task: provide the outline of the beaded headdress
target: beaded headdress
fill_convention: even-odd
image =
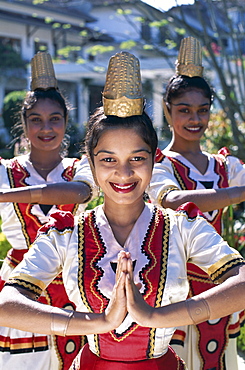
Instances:
[[[105,85],[102,95],[104,110],[105,115],[112,115],[120,117],[127,117],[135,115],[141,115],[143,111],[143,99],[139,60],[133,55],[127,52],[119,52],[110,58]]]
[[[181,43],[179,52],[178,57],[176,63],[176,75],[185,75],[191,77],[197,76],[202,77],[203,75],[202,57],[201,46],[200,42],[196,38],[192,37],[187,37],[182,40]]]
[[[56,79],[53,65],[52,60],[52,59],[49,53],[45,52],[37,52],[39,53],[35,54],[31,61],[31,69],[32,73],[31,86],[31,91],[33,91],[37,89],[41,89],[46,90],[52,88],[58,89],[57,79]]]
[[[190,77],[203,77],[202,55],[200,42],[195,38],[190,36],[186,38],[182,39],[179,52],[178,57],[175,63],[176,67],[175,71],[177,76],[182,75]],[[165,101],[163,99],[163,106],[164,112],[166,119],[171,126],[172,120]]]

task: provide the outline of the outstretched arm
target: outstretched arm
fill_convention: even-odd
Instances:
[[[126,280],[126,291],[128,311],[135,322],[142,326],[151,327],[172,327],[185,325],[196,324],[211,319],[215,319],[226,316],[234,312],[244,309],[245,305],[245,265],[239,267],[235,267],[225,276],[226,280],[221,284],[190,299],[158,308],[153,308],[146,303],[134,283],[132,277],[132,265],[130,261],[128,263],[128,272]]]
[[[0,191],[0,202],[7,202],[30,203],[34,203],[54,205],[59,204],[79,204],[86,203],[89,199],[91,195],[91,189],[89,185],[84,182],[80,181],[75,182],[71,182],[42,185],[24,187],[9,189],[5,189]]]
[[[71,335],[82,335],[104,333],[112,330],[119,326],[125,317],[126,311],[125,286],[125,274],[120,274],[114,288],[113,294],[109,304],[105,311],[101,313],[86,313],[69,311],[40,303],[35,300],[34,294],[24,289],[9,286],[5,286],[0,294],[0,325],[27,331],[36,332],[42,334]]]
[[[170,208],[174,210],[178,208],[182,204],[188,202],[195,203],[202,212],[206,212],[214,210],[223,208],[232,204],[238,204],[245,200],[245,186],[237,186],[235,187],[216,189],[190,190],[175,190],[168,193],[164,196],[159,198],[161,205],[166,208]]]

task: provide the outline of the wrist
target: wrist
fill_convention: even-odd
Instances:
[[[70,321],[74,315],[74,311],[65,311],[65,310],[61,313],[55,312],[55,308],[53,308],[51,312],[51,334],[54,335],[59,335],[65,337],[67,332]]]

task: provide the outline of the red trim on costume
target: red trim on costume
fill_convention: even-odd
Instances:
[[[182,190],[195,190],[197,185],[196,181],[189,176],[190,169],[181,162],[171,157],[167,157],[172,164],[174,174]],[[213,155],[215,161],[214,172],[219,176],[218,187],[223,188],[229,187],[228,181],[228,177],[225,163],[224,162],[219,155]],[[211,223],[214,226],[218,233],[221,233],[221,225],[222,209],[217,210],[217,215]],[[227,152],[227,148],[222,148],[219,153],[223,154],[223,152]]]
[[[72,213],[76,212],[78,205],[71,204],[67,205],[60,205],[56,206],[58,211],[52,214],[52,218],[48,226],[43,226],[39,219],[34,215],[32,213],[33,204],[19,203],[14,203],[14,208],[22,226],[22,230],[28,248],[33,243],[40,227],[41,228],[40,232],[45,232],[52,224],[59,229],[64,227],[64,221],[67,228],[74,225]],[[67,336],[66,338],[55,336],[54,339],[56,350],[59,361],[59,369],[64,370],[68,370],[85,341],[84,336]],[[69,301],[63,285],[62,275],[60,273],[49,285],[46,289],[43,296],[39,297],[40,302],[62,308],[75,308],[74,304]],[[8,171],[9,180],[11,188],[16,188],[29,185],[26,184],[26,179],[30,176],[27,170],[18,163],[17,159],[9,160]],[[29,249],[21,250],[11,249],[8,253],[7,259],[14,268],[23,258],[24,254]],[[73,163],[64,170],[61,177],[67,181],[71,181],[75,173],[75,164],[79,159],[74,159]],[[47,342],[47,337],[45,337]]]
[[[231,155],[231,154],[228,148],[226,147],[221,147],[223,148],[219,149],[218,154],[221,154],[226,157],[227,156]]]
[[[198,349],[203,363],[201,370],[207,370],[212,368],[216,368],[218,370],[223,370],[223,358],[224,354],[228,341],[228,328],[229,324],[230,316],[222,318],[214,324],[211,324],[207,321],[200,324],[196,325],[199,335]],[[194,296],[215,286],[211,280],[205,272],[195,265],[191,263],[187,263],[187,270],[189,283],[190,287],[189,296]]]
[[[107,298],[103,296],[99,289],[99,282],[103,274],[103,272],[99,266],[99,262],[106,254],[106,249],[95,223],[93,211],[86,214],[85,221],[81,221],[79,227],[79,269],[78,278],[81,297],[90,312],[103,312],[109,303]],[[146,289],[143,295],[148,304],[155,306],[160,306],[163,292],[166,275],[166,269],[168,254],[168,238],[169,226],[161,211],[156,209],[155,213],[142,246],[142,251],[148,258],[149,262],[141,272]],[[133,322],[132,325],[120,334],[115,330],[108,333],[97,335],[98,355],[105,359],[109,359],[117,361],[125,360],[130,361],[136,361],[153,357],[155,338],[155,329],[141,327]],[[164,246],[159,249],[159,244]]]
[[[24,254],[29,250],[27,249],[17,249],[11,248],[7,253],[7,254],[6,258],[9,265],[13,268],[15,268],[22,260],[24,256]]]
[[[194,203],[190,202],[187,202],[179,206],[176,210],[176,212],[179,211],[185,211],[185,212],[188,216],[188,218],[193,219],[199,216],[201,216],[205,218],[203,214],[200,210]]]
[[[170,342],[170,345],[177,344],[183,346],[184,346],[185,336],[186,338],[186,333],[184,331],[177,329],[176,329],[174,333]]]
[[[10,352],[11,354],[15,354],[31,352],[45,351],[48,350],[48,343],[47,336],[34,336],[33,334],[33,336],[21,338],[12,338],[8,337],[0,336],[0,352]]]
[[[56,211],[51,214],[49,218],[49,221],[39,229],[38,234],[45,233],[51,229],[54,228],[61,232],[65,229],[72,229],[74,226],[74,217],[71,212],[65,211]]]
[[[155,156],[155,163],[159,163],[162,162],[162,161],[165,156],[160,149],[161,148],[157,148]]]
[[[28,249],[35,239],[38,229],[43,225],[40,221],[32,212],[33,204],[19,203],[14,203],[15,211],[21,223],[22,227],[22,231],[26,241]],[[16,188],[20,187],[27,186],[26,180],[30,175],[27,170],[18,163],[17,159],[13,159],[9,160],[8,171],[9,180],[11,188]],[[62,176],[66,181],[70,181],[74,175],[74,165],[77,159],[75,159],[72,166],[68,166],[63,172]],[[65,211],[69,211],[73,213],[77,209],[77,205],[71,204],[69,205],[58,205],[56,209],[61,209]]]
[[[189,177],[190,169],[177,159],[170,157],[167,156],[171,163],[173,168],[173,172],[182,190],[187,190],[185,189],[192,190],[196,189],[196,181],[193,179],[192,179]]]

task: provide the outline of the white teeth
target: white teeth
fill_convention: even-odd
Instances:
[[[117,188],[122,189],[130,189],[128,188],[132,187],[133,184],[125,186],[119,185],[118,185],[114,183],[113,185]]]
[[[200,127],[188,127],[187,130],[194,131],[199,131],[200,129]]]

